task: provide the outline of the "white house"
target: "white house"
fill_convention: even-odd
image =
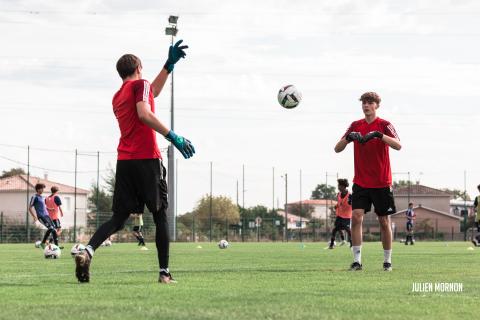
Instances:
[[[287,213],[287,219],[288,223],[287,225],[287,229],[291,230],[300,229],[305,229],[310,220],[306,218],[303,218],[299,216]],[[277,209],[277,214],[285,220],[285,211],[280,209]]]
[[[62,228],[69,228],[74,226],[74,215],[76,211],[76,223],[77,227],[85,227],[87,223],[87,212],[88,190],[76,187],[76,192],[74,187],[64,184],[51,181],[45,178],[44,179],[30,176],[27,181],[27,175],[17,175],[0,179],[0,212],[3,212],[4,223],[14,222],[17,223],[25,223],[28,205],[30,199],[35,192],[34,186],[38,183],[42,183],[46,185],[43,195],[45,197],[50,194],[50,188],[55,185],[59,188],[59,195],[62,201],[62,208],[64,216],[61,220]],[[76,210],[75,209],[75,197],[76,199]],[[28,191],[28,199],[27,196],[27,189]]]
[[[468,214],[468,216],[474,216],[475,214],[474,201],[470,200],[466,201],[460,198],[456,198],[458,199],[454,199],[450,200],[450,214],[458,216],[461,216],[462,210],[467,210]]]

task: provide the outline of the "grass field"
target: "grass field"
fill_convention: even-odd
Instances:
[[[393,249],[393,272],[382,272],[383,253],[380,242],[364,244],[363,257],[364,270],[359,272],[346,271],[351,261],[351,253],[347,247],[339,247],[334,250],[324,250],[325,243],[254,243],[234,243],[227,250],[219,250],[214,243],[173,243],[171,249],[171,270],[178,283],[173,285],[157,284],[157,266],[156,251],[152,243],[149,251],[142,251],[134,244],[118,244],[98,250],[92,263],[90,284],[78,284],[74,276],[74,263],[69,254],[69,244],[59,260],[44,260],[41,250],[31,245],[0,244],[0,319],[144,319],[403,319],[474,319],[478,313],[480,293],[480,249],[468,250],[469,243],[418,242],[414,247],[396,243]],[[412,282],[463,282],[463,292],[451,293],[412,293]]]

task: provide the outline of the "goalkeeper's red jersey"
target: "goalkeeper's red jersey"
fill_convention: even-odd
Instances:
[[[364,144],[354,141],[354,177],[353,182],[358,185],[364,188],[383,188],[391,186],[392,182],[392,178],[389,154],[389,146],[380,139],[375,138]],[[363,136],[372,131],[378,131],[393,138],[399,139],[399,138],[392,124],[388,121],[377,117],[370,125],[365,119],[354,121],[347,130],[343,137],[345,137],[351,132],[359,132]]]
[[[156,136],[156,132],[141,121],[140,120],[137,113],[136,104],[141,101],[149,103],[152,112],[155,112],[154,98],[148,81],[142,79],[138,80],[126,81],[114,96],[112,101],[113,107],[113,111],[118,121],[121,134],[117,150],[118,152],[117,160],[147,159],[161,159],[161,155],[157,145]]]

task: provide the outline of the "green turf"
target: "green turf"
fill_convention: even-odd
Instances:
[[[352,260],[348,247],[339,247],[334,250],[325,250],[326,243],[307,243],[303,246],[298,243],[234,243],[227,250],[220,250],[213,244],[174,243],[171,248],[171,271],[179,283],[172,285],[157,284],[157,267],[156,250],[150,245],[151,251],[140,251],[136,244],[118,244],[98,250],[92,263],[90,284],[78,284],[74,276],[74,261],[69,255],[69,244],[60,260],[44,260],[41,250],[31,245],[0,244],[0,319],[144,319],[390,319],[473,319],[477,316],[480,293],[480,249],[468,250],[469,243],[418,242],[415,246],[405,246],[396,242],[393,249],[394,272],[382,272],[383,252],[379,243],[364,244],[363,257],[364,270],[360,272],[345,271]],[[463,293],[411,293],[412,282],[463,282]]]

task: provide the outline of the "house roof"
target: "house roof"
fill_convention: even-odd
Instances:
[[[27,192],[27,175],[21,174],[23,175],[17,175],[0,179],[0,193],[6,192],[19,191]],[[75,187],[45,179],[43,179],[38,177],[30,176],[28,180],[29,182],[29,190],[34,192],[34,188],[36,183],[42,183],[46,185],[46,192],[49,192],[50,188],[55,185],[59,188],[59,193],[75,193]],[[79,194],[87,194],[90,192],[88,190],[77,187],[76,191],[78,195]]]
[[[414,210],[419,209],[423,209],[430,212],[446,216],[450,218],[456,219],[460,221],[461,220],[463,220],[463,218],[444,212],[420,205],[413,208]],[[390,216],[393,216],[401,214],[406,214],[404,213],[408,210],[407,209],[396,212]]]
[[[411,184],[410,187],[410,191],[408,186],[404,187],[396,188],[394,190],[394,194],[395,196],[404,195],[406,196],[410,193],[410,196],[437,196],[452,197],[452,194],[449,192],[433,188],[418,184]]]
[[[305,200],[302,200],[301,203],[303,204],[315,206],[316,204],[317,206],[319,205],[323,206],[328,205],[334,205],[338,202],[335,200],[325,199],[311,200],[313,199],[309,199]],[[298,204],[301,202],[299,201],[296,202],[288,203],[288,205],[297,204]]]

